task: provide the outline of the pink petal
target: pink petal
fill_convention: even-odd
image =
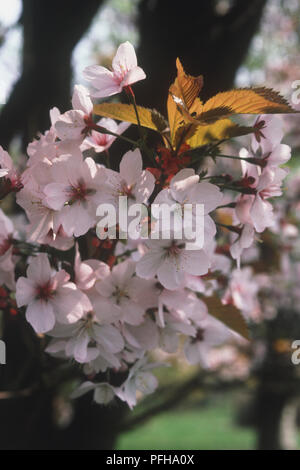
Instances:
[[[26,277],[21,277],[17,280],[16,287],[16,298],[17,306],[20,307],[27,305],[35,298],[36,294],[36,282],[30,279],[24,278]]]
[[[71,338],[68,342],[66,346],[66,354],[69,356],[73,356],[76,361],[80,363],[82,363],[86,362],[87,356],[88,346],[90,339],[88,333],[85,331],[75,337]]]
[[[212,211],[218,206],[220,205],[223,196],[221,192],[218,187],[209,183],[203,182],[193,186],[188,193],[188,201],[194,204],[198,203],[199,204],[204,204],[204,213],[207,214]]]
[[[77,110],[70,110],[60,116],[56,122],[54,126],[58,137],[62,140],[82,140],[84,136],[83,137],[82,131],[86,126],[84,119],[84,112]]]
[[[181,271],[178,265],[178,260],[174,257],[170,256],[164,260],[163,264],[158,268],[157,275],[158,279],[162,285],[166,288],[170,290],[174,290],[179,287],[183,280],[184,274],[183,276],[183,271]]]
[[[139,325],[143,322],[143,318],[145,311],[145,309],[141,306],[129,299],[123,298],[121,301],[120,305],[122,312],[122,321],[123,321],[131,325]]]
[[[74,323],[80,319],[85,313],[92,310],[92,306],[87,296],[82,292],[78,289],[74,283],[69,282],[64,285],[58,289],[55,296],[51,301],[60,322],[65,324],[68,323]]]
[[[132,185],[138,181],[141,175],[142,171],[142,157],[139,149],[135,149],[134,151],[129,151],[125,153],[120,163],[120,173],[122,177],[128,185]]]
[[[207,273],[210,266],[210,261],[206,253],[202,250],[184,250],[180,256],[180,268],[186,272],[193,275],[203,275]]]
[[[140,174],[140,178],[136,184],[136,185],[133,192],[136,198],[137,202],[144,203],[146,203],[151,195],[154,189],[155,185],[155,179],[151,172],[147,171],[149,170],[145,170]]]
[[[112,303],[110,300],[99,295],[93,299],[93,305],[95,314],[97,319],[102,323],[107,323],[105,324],[113,323],[119,320],[121,316],[121,311],[120,307]]]
[[[92,112],[93,108],[93,105],[89,96],[89,92],[87,88],[82,85],[75,85],[72,100],[72,105],[74,110],[80,110],[86,114],[88,115]]]
[[[149,250],[138,262],[136,266],[136,274],[142,278],[149,279],[154,277],[163,262],[163,255],[162,251]]]
[[[95,223],[95,218],[89,214],[86,206],[78,201],[70,206],[65,206],[60,214],[60,220],[64,230],[68,236],[74,235],[78,237],[85,234]]]
[[[146,75],[144,71],[140,67],[136,67],[127,72],[122,81],[121,84],[122,87],[128,86],[146,78]]]
[[[269,227],[273,225],[274,221],[273,208],[271,204],[267,201],[263,201],[259,195],[257,195],[254,202],[250,212],[254,226],[256,231],[260,233],[264,231],[266,227]]]
[[[112,353],[116,353],[121,351],[124,347],[124,340],[118,329],[111,325],[95,325],[93,329],[93,335],[97,342],[99,342],[107,350]]]
[[[122,91],[122,87],[120,87],[120,83],[115,80],[114,74],[107,69],[103,67],[97,65],[88,67],[84,71],[84,75],[86,79],[90,81],[92,85],[97,91],[93,92],[92,96],[96,98],[101,98],[112,95],[118,93]]]
[[[66,190],[66,186],[65,184],[57,183],[50,183],[46,185],[44,189],[45,197],[44,201],[49,207],[55,210],[61,210],[64,206],[64,205],[68,200],[68,195]]]
[[[26,312],[26,319],[32,326],[37,333],[45,333],[51,330],[54,326],[55,322],[55,318],[52,305],[48,302],[40,300],[35,300],[28,305]]]
[[[274,165],[280,165],[285,163],[290,160],[291,156],[291,147],[285,144],[280,144],[274,148],[267,160],[269,164]]]
[[[47,283],[51,277],[52,271],[49,261],[48,257],[47,257],[46,253],[41,253],[32,260],[28,267],[27,272],[27,277],[31,279],[37,283],[35,284],[41,285]]]
[[[135,264],[132,260],[127,260],[115,266],[114,267],[112,271],[112,278],[114,283],[119,285],[123,285],[129,281],[133,275],[135,271]]]
[[[137,66],[137,60],[135,51],[133,46],[128,40],[119,46],[115,55],[112,62],[112,67],[115,72],[120,75],[126,73]]]

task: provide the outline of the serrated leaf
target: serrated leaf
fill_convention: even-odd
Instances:
[[[226,140],[231,138],[249,134],[253,132],[253,128],[245,126],[240,126],[229,119],[225,119],[217,121],[213,124],[205,126],[201,126],[197,127],[195,131],[191,136],[187,138],[186,143],[192,148],[208,144],[215,141]]]
[[[263,87],[251,88],[239,89],[218,93],[204,104],[201,112],[195,119],[200,122],[209,124],[221,119],[226,118],[235,114],[267,114],[288,113],[292,113],[296,112],[280,94],[273,90]]]
[[[167,121],[166,120],[157,110],[153,109],[149,111],[151,111],[151,119],[156,128],[159,132],[161,132],[165,131],[168,125]]]
[[[183,117],[181,113],[178,109],[176,104],[171,94],[168,95],[167,103],[168,121],[169,121],[170,135],[171,142],[173,145],[175,141],[175,137],[177,129],[183,124]]]
[[[229,119],[222,119],[210,125],[205,126],[198,124],[187,124],[180,126],[177,130],[174,142],[175,147],[177,147],[179,143],[184,142],[188,144],[192,149],[198,147],[217,141],[230,139],[231,138],[249,134],[253,132],[253,127],[240,126]]]
[[[239,334],[245,338],[249,340],[249,333],[247,325],[245,320],[239,309],[232,305],[224,305],[219,298],[215,296],[209,297],[201,297],[201,299],[207,306],[209,314],[213,316],[223,323],[231,329]]]
[[[137,125],[137,120],[135,111],[133,105],[118,103],[102,103],[94,105],[93,113],[97,115],[132,123]],[[143,106],[137,106],[138,113],[141,125],[144,127],[152,129],[156,131],[161,132],[167,127],[167,123],[165,119],[158,111],[142,107]]]
[[[184,106],[189,110],[190,110],[195,100],[198,96],[202,88],[203,84],[203,78],[201,75],[196,77],[186,74],[180,61],[178,57],[176,61],[177,71],[177,77],[175,81],[170,88],[170,93],[172,93],[180,99],[182,100]]]
[[[175,149],[178,149],[182,143],[187,142],[189,138],[190,140],[197,130],[199,126],[194,124],[181,124],[177,129],[173,141],[173,145]]]
[[[174,144],[176,133],[183,120],[182,112],[186,109],[187,116],[194,112],[198,114],[197,110],[202,108],[202,103],[198,97],[200,91],[203,85],[203,77],[201,76],[196,77],[186,74],[178,57],[176,61],[177,71],[177,76],[174,82],[170,87],[167,103],[168,116],[171,142]],[[178,110],[179,106],[181,106],[182,110]]]

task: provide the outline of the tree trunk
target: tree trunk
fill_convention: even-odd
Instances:
[[[79,0],[66,1],[54,0],[41,2],[40,0],[23,0],[23,11],[21,21],[23,25],[23,50],[22,73],[0,115],[0,144],[6,149],[14,136],[18,135],[22,137],[24,148],[36,135],[50,127],[49,110],[56,105],[63,112],[70,108],[71,58],[74,47],[88,28],[103,0],[90,0],[86,3]]]
[[[42,352],[44,347],[43,340],[36,335],[21,312],[15,316],[5,313],[3,339],[6,345],[6,365],[0,365],[0,449],[97,449],[109,450],[114,448],[119,431],[118,428],[122,419],[128,411],[128,406],[118,400],[112,406],[101,406],[93,402],[92,392],[70,402],[68,398],[69,392],[62,393],[66,387],[70,390],[70,383],[75,379],[84,380],[80,376],[79,370],[66,367],[61,370],[61,361],[54,359]],[[102,376],[95,379],[100,382],[106,379]],[[64,394],[68,399],[63,399]],[[118,380],[117,376],[113,378]]]
[[[233,85],[237,70],[242,63],[247,53],[252,39],[258,27],[266,0],[254,0],[247,2],[240,0],[235,0],[229,10],[224,14],[218,13],[215,1],[175,0],[171,2],[142,0],[139,6],[139,19],[138,23],[141,41],[138,51],[139,62],[146,72],[147,79],[137,87],[137,97],[142,105],[155,107],[165,114],[165,105],[169,86],[176,76],[175,61],[178,56],[188,74],[197,75],[202,74],[204,78],[204,86],[201,95],[205,99],[220,91],[230,89]]]
[[[138,104],[156,109],[166,116],[166,105],[168,94],[168,90],[176,75],[176,57],[180,58],[187,73],[204,76],[204,86],[201,92],[201,98],[206,99],[218,92],[233,88],[236,73],[248,51],[253,37],[259,25],[263,10],[267,0],[254,0],[247,2],[240,0],[233,1],[230,10],[222,15],[217,12],[215,0],[198,1],[192,0],[175,0],[171,2],[155,0],[141,0],[139,4],[137,23],[140,36],[140,45],[137,51],[139,65],[146,71],[147,79],[133,85]],[[118,168],[121,157],[129,148],[128,144],[119,141],[114,144],[112,151],[112,163],[114,168]],[[126,134],[133,139],[138,139],[137,129],[132,126]]]
[[[103,407],[93,402],[92,397],[90,393],[74,401],[73,417],[67,426],[58,426],[56,419],[55,397],[52,393],[42,390],[27,396],[0,400],[0,450],[7,450],[83,450],[111,450],[115,447],[120,419],[126,410],[123,404],[119,403],[110,407]]]
[[[290,450],[297,449],[297,402],[284,395],[278,394],[274,391],[261,390],[258,397],[259,405],[258,409],[257,446],[258,450]]]

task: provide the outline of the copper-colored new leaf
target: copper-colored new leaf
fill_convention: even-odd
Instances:
[[[280,94],[273,90],[263,87],[258,87],[260,88],[238,89],[219,93],[212,97],[203,105],[202,112],[195,118],[200,122],[209,124],[234,114],[267,114],[288,113],[292,113],[296,112]]]
[[[203,84],[203,76],[193,77],[187,74],[186,74],[178,57],[176,62],[177,70],[177,77],[172,85],[170,86],[167,104],[168,116],[170,130],[171,142],[174,143],[176,132],[178,128],[184,121],[182,114],[186,111],[187,116],[194,112],[198,115],[202,108],[202,104],[198,96]],[[184,120],[188,122],[188,118]]]
[[[198,96],[202,88],[203,84],[203,78],[201,75],[196,77],[186,74],[180,61],[178,57],[176,61],[177,71],[177,78],[174,83],[170,88],[170,92],[182,100],[186,108],[189,110],[192,106],[195,100]]]
[[[207,306],[209,314],[213,316],[222,322],[231,329],[247,339],[249,339],[249,333],[247,325],[245,320],[239,309],[232,305],[224,305],[218,297],[213,296],[211,297],[201,297],[201,299]]]
[[[118,103],[102,103],[94,105],[93,112],[94,114],[119,120],[121,121],[130,122],[137,125],[137,120],[135,111],[133,105]],[[162,115],[157,111],[142,107],[141,106],[137,106],[138,113],[141,125],[144,127],[152,129],[156,131],[161,132],[167,127],[167,123]]]
[[[178,128],[176,135],[175,143],[180,139],[185,132],[184,140],[192,149],[215,141],[226,140],[231,138],[249,134],[253,132],[253,127],[240,126],[229,119],[222,119],[210,125],[188,124]]]
[[[183,124],[183,117],[179,110],[178,109],[176,104],[171,94],[169,92],[167,103],[168,118],[170,131],[170,138],[173,145],[174,142],[177,129]]]

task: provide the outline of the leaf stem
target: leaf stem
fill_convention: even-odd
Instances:
[[[131,87],[132,86],[126,86],[125,89],[125,91],[130,100],[133,105],[135,112],[137,120],[137,122],[139,130],[140,137],[143,141],[144,138],[139,115],[136,102],[135,95]]]
[[[212,158],[217,157],[225,158],[234,159],[242,161],[245,161],[251,164],[257,165],[258,166],[265,167],[267,163],[265,159],[253,158],[252,157],[248,158],[235,156],[220,154],[215,154],[217,155],[213,155]]]

